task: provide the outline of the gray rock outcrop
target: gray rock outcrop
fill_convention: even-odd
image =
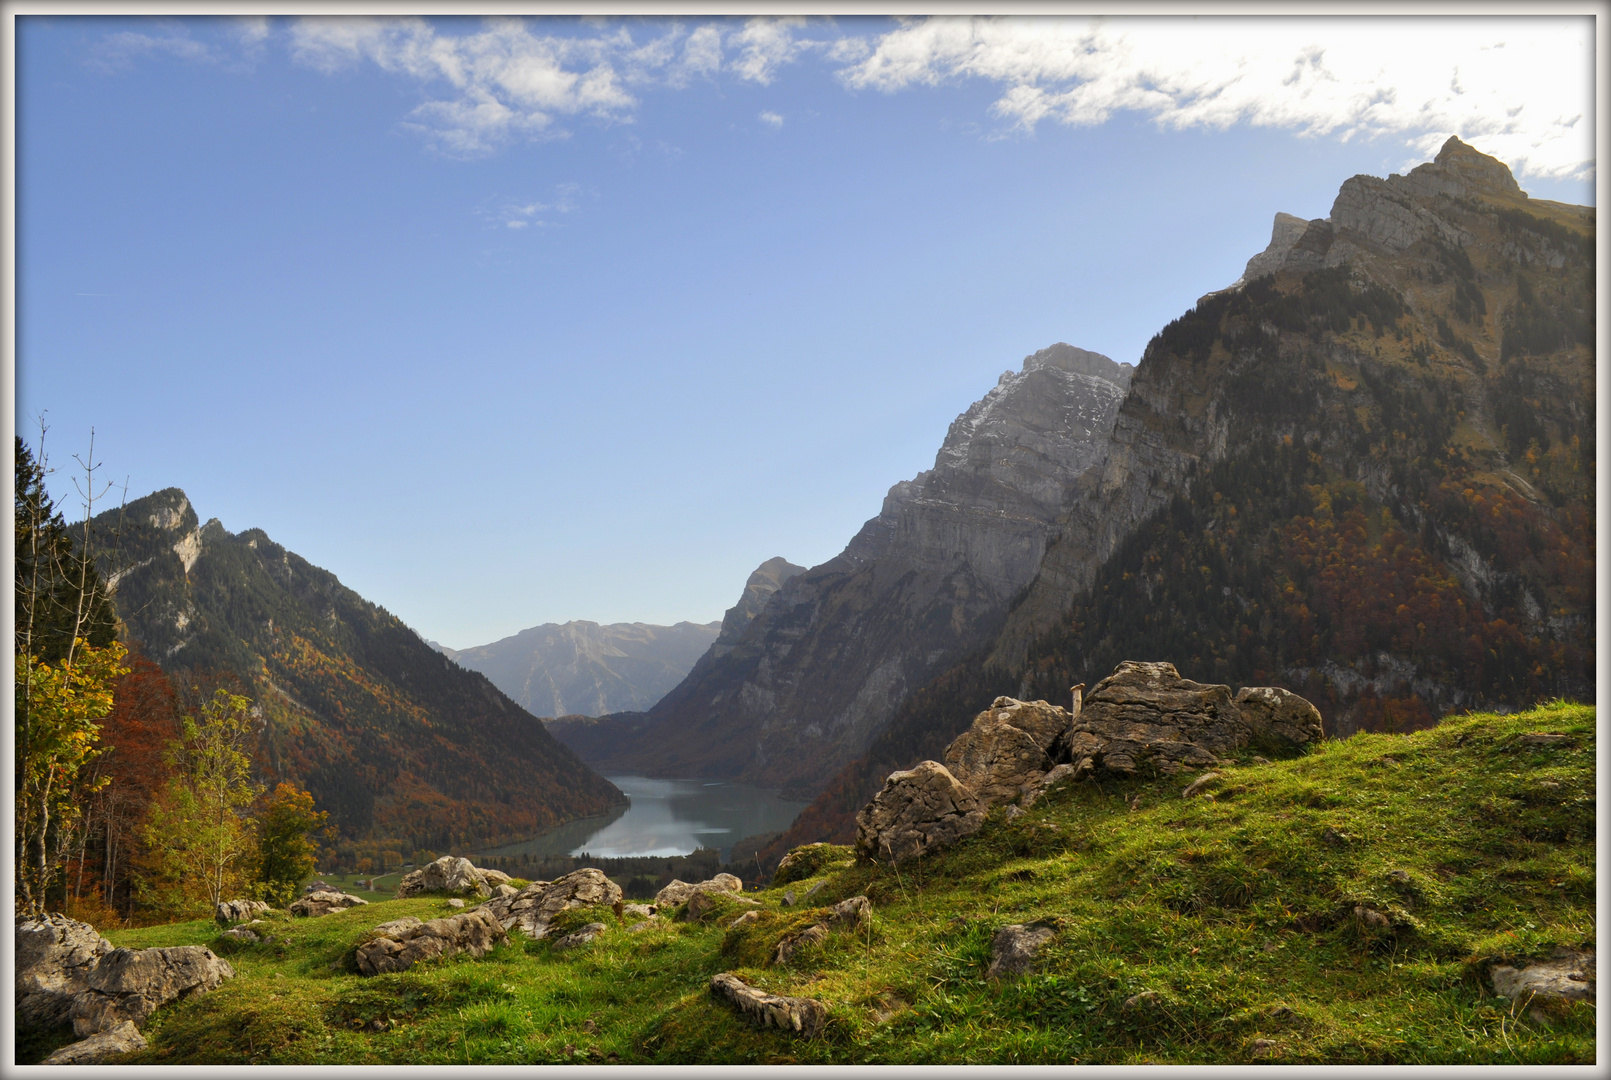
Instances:
[[[114,948],[93,926],[52,912],[40,918],[17,921],[15,936],[15,1012],[18,1027],[54,1027],[69,1021],[74,1000],[88,989],[88,977]]]
[[[367,904],[367,900],[353,895],[330,889],[312,892],[293,902],[289,907],[291,915],[299,917],[317,917],[356,906]]]
[[[736,894],[742,891],[742,880],[733,875],[722,872],[710,879],[697,883],[688,883],[676,878],[665,886],[655,895],[654,906],[658,912],[689,901],[695,894],[705,892],[722,892]]]
[[[482,897],[490,896],[496,884],[508,883],[509,877],[501,872],[477,869],[467,858],[443,856],[404,875],[394,893],[394,898],[404,898],[430,892],[472,893]]]
[[[107,1031],[96,1034],[59,1048],[41,1063],[47,1065],[91,1065],[104,1063],[115,1056],[147,1048],[147,1041],[132,1021],[124,1021]]]
[[[1009,818],[1017,817],[1053,786],[1101,771],[1119,776],[1168,774],[1220,764],[1221,757],[1252,745],[1298,753],[1321,736],[1319,713],[1307,699],[1278,688],[1250,687],[1234,695],[1227,685],[1198,683],[1181,678],[1172,664],[1124,661],[1086,696],[1083,684],[1072,690],[1073,709],[1000,697],[945,749],[946,765],[929,761],[889,776],[883,789],[857,814],[857,856],[896,864],[951,844],[979,830],[990,807],[1007,805]],[[1211,772],[1186,790],[1187,796],[1198,794],[1220,778]]]
[[[406,970],[416,963],[464,952],[478,958],[507,938],[507,933],[497,917],[484,906],[463,913],[423,922],[412,916],[379,925],[373,930],[374,937],[356,949],[357,966],[362,974],[372,975]]]
[[[155,1010],[168,1002],[208,991],[235,975],[233,967],[203,946],[190,946],[136,950],[114,948],[90,925],[56,913],[16,923],[16,1018],[20,1028],[55,1027],[70,1022],[81,1040],[55,1052],[48,1064],[86,1064],[145,1046],[137,1031]]]
[[[593,868],[584,868],[563,876],[552,882],[535,882],[510,896],[499,896],[472,910],[490,912],[505,930],[519,929],[533,940],[545,937],[554,918],[561,912],[570,908],[595,905],[612,906],[622,900],[622,890],[602,872]]]
[[[950,845],[977,832],[983,826],[987,808],[939,762],[925,761],[908,770],[891,774],[881,792],[857,814],[857,855],[895,864]]]
[[[819,1035],[827,1019],[827,1008],[822,1002],[808,998],[773,995],[749,985],[730,973],[720,973],[712,977],[711,990],[714,995],[729,1002],[751,1023],[760,1028],[773,1028],[810,1038]]]
[[[220,901],[215,908],[214,917],[221,925],[253,919],[272,910],[268,903],[246,899],[237,899],[228,901]]]
[[[208,991],[236,974],[232,966],[201,945],[135,950],[118,948],[105,955],[86,978],[86,989],[73,1000],[70,1013],[75,1033],[84,1036],[106,1032],[129,1020],[140,1027],[158,1007],[172,1001]]]

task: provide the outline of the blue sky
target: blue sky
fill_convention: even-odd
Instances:
[[[810,565],[834,556],[897,482],[929,467],[951,420],[1027,354],[1060,340],[1134,363],[1149,337],[1204,293],[1227,285],[1266,243],[1276,211],[1323,217],[1347,176],[1407,170],[1453,133],[1508,161],[1534,198],[1594,202],[1591,20],[742,20],[312,20],[21,18],[17,38],[17,430],[31,441],[43,412],[52,462],[65,467],[95,429],[96,457],[132,498],[173,485],[232,532],[257,526],[434,640],[467,648],[542,622],[718,620],[756,564],[776,554]],[[63,468],[55,492],[76,499]]]

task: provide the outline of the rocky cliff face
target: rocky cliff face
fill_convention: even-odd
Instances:
[[[168,488],[93,519],[97,549],[120,618],[153,658],[189,682],[232,676],[253,697],[263,723],[253,762],[265,780],[291,779],[307,787],[347,838],[391,842],[408,851],[528,836],[568,820],[600,813],[624,797],[549,735],[543,725],[478,674],[465,670],[433,650],[400,621],[255,529],[233,535],[214,518],[203,525],[183,492]]]
[[[563,624],[543,624],[490,644],[463,650],[436,647],[463,667],[484,674],[497,687],[534,715],[549,717],[577,714],[592,716],[648,709],[684,678],[698,659],[715,643],[722,624],[681,622],[673,626],[628,623],[603,625],[587,621],[574,621]]]
[[[994,663],[1021,667],[1033,641],[1053,628],[1125,538],[1187,488],[1187,479],[1257,441],[1319,438],[1336,468],[1367,486],[1372,497],[1403,500],[1383,454],[1352,454],[1358,409],[1380,411],[1382,378],[1418,403],[1441,401],[1461,445],[1498,469],[1499,478],[1529,504],[1550,503],[1511,466],[1528,451],[1512,415],[1523,400],[1546,444],[1592,435],[1592,331],[1556,337],[1546,349],[1504,348],[1507,330],[1518,343],[1526,328],[1530,273],[1567,279],[1545,286],[1584,319],[1592,291],[1592,209],[1529,201],[1504,164],[1451,137],[1433,162],[1385,179],[1357,175],[1342,184],[1329,217],[1308,222],[1278,213],[1270,246],[1250,260],[1242,278],[1229,289],[1209,295],[1150,344],[1113,428],[1112,447],[1098,484],[1064,513],[1030,592],[1012,613],[991,654]],[[1402,303],[1403,316],[1370,325],[1358,303],[1345,314],[1348,328],[1308,327],[1286,334],[1268,319],[1233,341],[1222,324],[1253,281],[1274,274],[1274,287],[1290,293],[1304,274],[1327,270],[1343,285],[1346,308],[1373,286]],[[1251,393],[1253,381],[1294,378],[1302,388],[1275,407],[1268,395]],[[1552,310],[1535,316],[1560,328],[1573,323],[1572,311]],[[1461,577],[1480,596],[1485,571],[1475,567]],[[1459,550],[1470,542],[1446,529],[1442,542]],[[1419,441],[1395,450],[1445,451]],[[1405,516],[1418,524],[1425,515],[1406,505]],[[1360,387],[1361,370],[1378,381]]]
[[[881,510],[834,560],[788,578],[741,633],[649,712],[651,730],[630,765],[664,775],[722,775],[809,791],[866,746],[905,696],[961,657],[991,641],[1013,597],[1031,581],[1059,514],[1084,475],[1102,464],[1113,419],[1130,380],[1131,367],[1060,343],[1033,355],[953,423],[931,469],[891,489]]]

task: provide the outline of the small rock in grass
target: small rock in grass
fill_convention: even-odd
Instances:
[[[795,903],[796,897],[795,891],[791,889],[785,892],[781,900],[782,906],[791,906]]]
[[[1523,746],[1534,748],[1539,748],[1555,746],[1569,741],[1567,735],[1555,733],[1534,732],[1525,734],[1519,737],[1518,743]]]
[[[657,915],[651,915],[645,919],[631,925],[627,928],[627,932],[632,933],[637,933],[651,928],[658,925],[662,922]]]
[[[752,1023],[759,1027],[773,1027],[810,1038],[820,1033],[827,1018],[826,1005],[814,999],[772,995],[749,985],[730,973],[720,973],[712,977],[711,988],[714,994],[730,1002]]]
[[[261,940],[258,934],[244,927],[236,927],[219,934],[223,938],[248,944],[256,943]]]
[[[1250,1048],[1254,1056],[1272,1056],[1278,1052],[1276,1040],[1256,1039],[1251,1043]]]
[[[1143,1008],[1149,1008],[1157,1004],[1160,1000],[1160,995],[1155,991],[1144,991],[1127,998],[1121,1005],[1121,1012],[1130,1012]]]
[[[1345,846],[1350,843],[1352,838],[1337,829],[1328,826],[1322,833],[1320,838],[1322,842],[1330,846],[1338,847]]]
[[[556,941],[553,946],[555,950],[562,951],[582,946],[590,943],[601,933],[605,932],[606,924],[599,922],[595,922],[586,925],[578,930]]]
[[[1411,881],[1411,876],[1405,871],[1400,869],[1391,871],[1386,875],[1390,881],[1400,885],[1409,884]]]
[[[1548,960],[1519,969],[1508,965],[1495,966],[1490,976],[1496,995],[1510,999],[1569,1000],[1594,1000],[1596,992],[1596,954],[1594,950],[1581,951],[1560,949]]]
[[[1353,913],[1356,919],[1364,926],[1375,928],[1387,928],[1391,926],[1391,921],[1388,916],[1383,913],[1361,905],[1355,907]]]
[[[113,1056],[145,1049],[148,1043],[132,1021],[125,1020],[109,1030],[61,1047],[42,1062],[46,1065],[89,1065],[100,1064]]]
[[[447,900],[448,906],[452,908],[463,908],[465,905],[465,901],[460,898],[451,898]]]
[[[1055,932],[1050,927],[1018,924],[1012,924],[998,930],[992,941],[990,962],[985,977],[992,980],[1023,975],[1031,970],[1036,956],[1042,947],[1053,939]]]
[[[1182,791],[1182,798],[1191,798],[1200,795],[1208,788],[1223,779],[1223,774],[1216,771],[1209,771],[1197,778]]]
[[[774,965],[781,965],[790,962],[797,953],[808,946],[818,944],[827,938],[830,928],[824,923],[818,923],[798,933],[781,940],[776,949],[772,961]]]
[[[647,918],[655,914],[655,908],[650,905],[639,903],[628,903],[623,905],[622,910],[622,915],[629,915],[641,918]]]
[[[758,921],[760,917],[760,912],[753,910],[745,912],[739,916],[728,925],[728,930],[734,930]]]

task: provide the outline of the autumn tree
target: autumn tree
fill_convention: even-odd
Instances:
[[[325,828],[330,814],[315,809],[313,795],[291,783],[281,782],[267,798],[255,821],[256,844],[255,877],[259,897],[276,906],[283,906],[295,898],[300,884],[315,869],[318,846],[313,834]]]
[[[262,790],[251,778],[251,759],[247,751],[257,717],[249,699],[220,688],[198,713],[182,718],[180,737],[169,748],[175,775],[149,813],[143,835],[150,852],[142,888],[147,903],[172,913],[193,910],[204,902],[211,911],[227,893],[241,894],[248,884],[252,834],[247,811]]]
[[[92,435],[89,459],[78,459],[86,472],[78,491],[84,500],[85,533],[76,541],[46,487],[47,467],[42,429],[38,457],[19,437],[15,444],[14,657],[15,906],[19,915],[41,915],[79,836],[85,800],[106,781],[86,769],[101,752],[97,744],[101,722],[112,709],[114,681],[123,674],[124,649],[115,639],[117,624],[109,602],[108,591],[95,566],[88,523],[97,497]]]

